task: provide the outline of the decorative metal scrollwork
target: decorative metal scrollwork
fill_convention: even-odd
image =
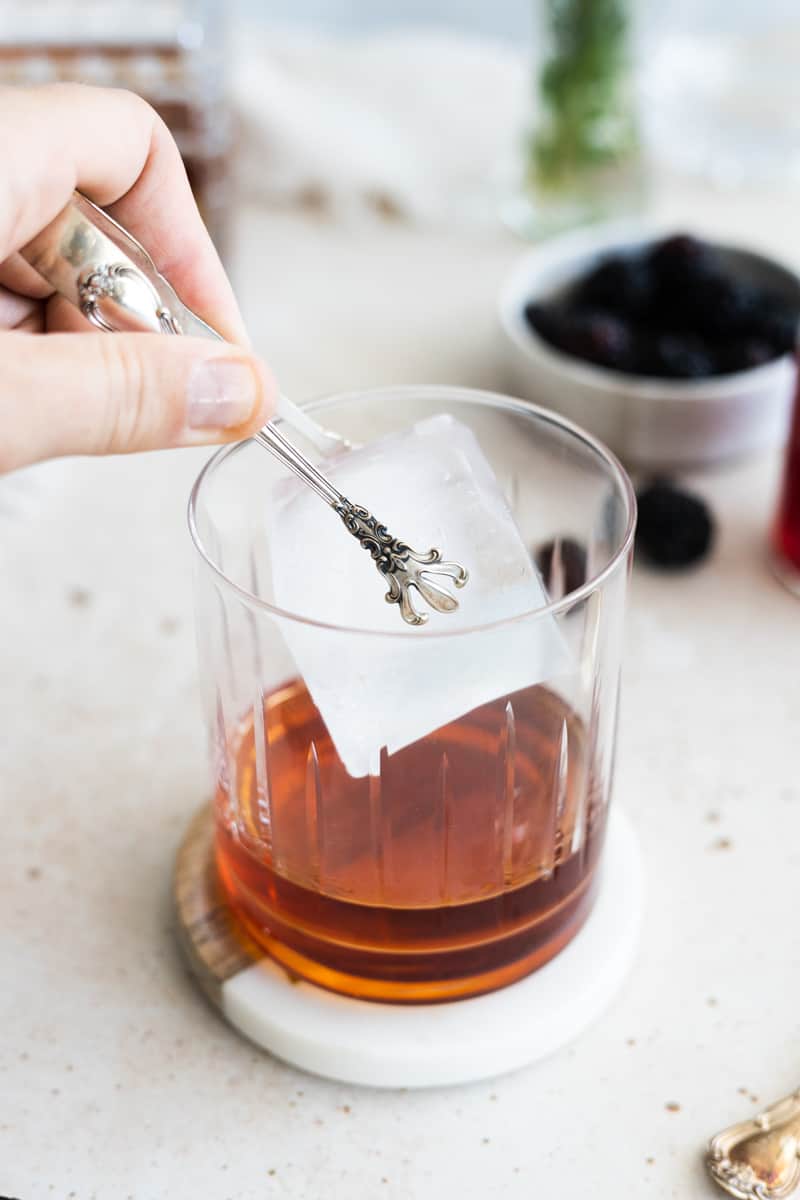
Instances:
[[[782,1200],[793,1192],[800,1181],[800,1089],[755,1116],[732,1126],[715,1136],[709,1144],[706,1160],[711,1175],[722,1188],[738,1200]]]
[[[116,332],[126,327],[118,318],[118,313],[128,314],[138,322],[144,321],[156,332],[181,334],[180,326],[168,308],[163,305],[156,290],[143,273],[136,268],[124,263],[98,265],[83,273],[77,283],[80,309],[89,321],[104,332]]]
[[[427,615],[416,611],[409,592],[414,589],[434,611],[449,614],[458,608],[458,602],[448,591],[435,581],[433,577],[445,577],[452,580],[456,588],[462,588],[468,580],[468,572],[458,563],[443,561],[439,550],[433,549],[423,554],[416,552],[405,543],[391,535],[383,524],[366,509],[343,498],[334,507],[347,529],[370,555],[380,572],[386,577],[389,589],[385,595],[386,602],[399,605],[402,617],[408,624],[418,626],[427,622]]]

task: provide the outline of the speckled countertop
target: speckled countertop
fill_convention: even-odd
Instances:
[[[207,1007],[180,963],[171,931],[169,888],[172,857],[188,817],[206,794],[204,743],[196,685],[185,499],[205,453],[185,452],[110,462],[66,461],[0,482],[0,782],[3,815],[0,880],[0,1193],[26,1200],[152,1200],[382,1197],[399,1200],[628,1196],[696,1200],[715,1194],[698,1157],[707,1135],[800,1083],[800,951],[796,934],[800,846],[800,605],[774,583],[764,564],[764,540],[779,465],[774,456],[693,479],[720,515],[717,553],[707,567],[679,579],[636,571],[633,582],[616,794],[640,831],[650,891],[644,939],[631,979],[610,1011],[574,1045],[537,1066],[483,1085],[422,1093],[373,1093],[304,1077],[243,1043]],[[518,247],[503,235],[426,234],[386,222],[350,230],[323,220],[250,211],[241,216],[238,282],[254,335],[297,398],[350,386],[420,380],[502,386],[492,298]],[[671,193],[663,207],[680,222],[695,217],[799,259],[800,235],[790,200],[741,198],[724,208],[711,193]]]

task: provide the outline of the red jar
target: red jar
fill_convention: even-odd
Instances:
[[[795,396],[795,401],[784,476],[773,534],[773,548],[776,571],[789,588],[800,595],[800,373],[798,373]]]

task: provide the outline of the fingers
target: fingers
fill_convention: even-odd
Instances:
[[[3,147],[4,182],[0,194],[0,263],[37,235],[62,209],[76,186],[113,215],[148,249],[161,272],[170,280],[183,301],[231,341],[244,343],[247,337],[230,286],[197,210],[177,147],[162,120],[140,97],[124,91],[60,84],[34,88],[0,87],[0,143]]]
[[[29,328],[33,324],[41,329],[42,317],[41,307],[35,302],[0,286],[0,330],[5,329]]]
[[[11,332],[0,335],[0,473],[44,458],[72,454],[106,454],[236,440],[249,435],[268,419],[275,401],[275,385],[262,362],[242,349],[201,339],[171,338],[148,334],[33,335]]]
[[[186,304],[233,342],[246,343],[244,327],[228,283],[193,200],[178,150],[162,121],[144,101],[129,92],[55,84],[44,88],[0,88],[0,143],[3,147],[4,181],[0,193],[0,324],[33,327],[44,318],[49,329],[86,329],[86,322],[57,297],[40,306],[50,292],[17,253],[68,204],[76,187],[105,208],[143,243]],[[140,335],[31,336],[15,332],[0,335],[0,472],[52,455],[115,453],[171,446],[234,440],[254,432],[270,415],[276,388],[264,365],[245,351],[211,342]],[[29,306],[19,296],[40,302]]]

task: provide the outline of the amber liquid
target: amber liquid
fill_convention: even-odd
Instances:
[[[603,798],[595,780],[584,726],[556,695],[540,685],[484,706],[393,756],[382,755],[379,776],[354,780],[343,769],[318,712],[302,684],[295,682],[273,693],[265,702],[263,729],[250,718],[236,735],[231,779],[222,779],[217,796],[217,858],[222,887],[250,933],[290,972],[342,993],[391,1002],[429,1002],[478,994],[505,985],[543,965],[570,941],[588,916],[605,823]]]

